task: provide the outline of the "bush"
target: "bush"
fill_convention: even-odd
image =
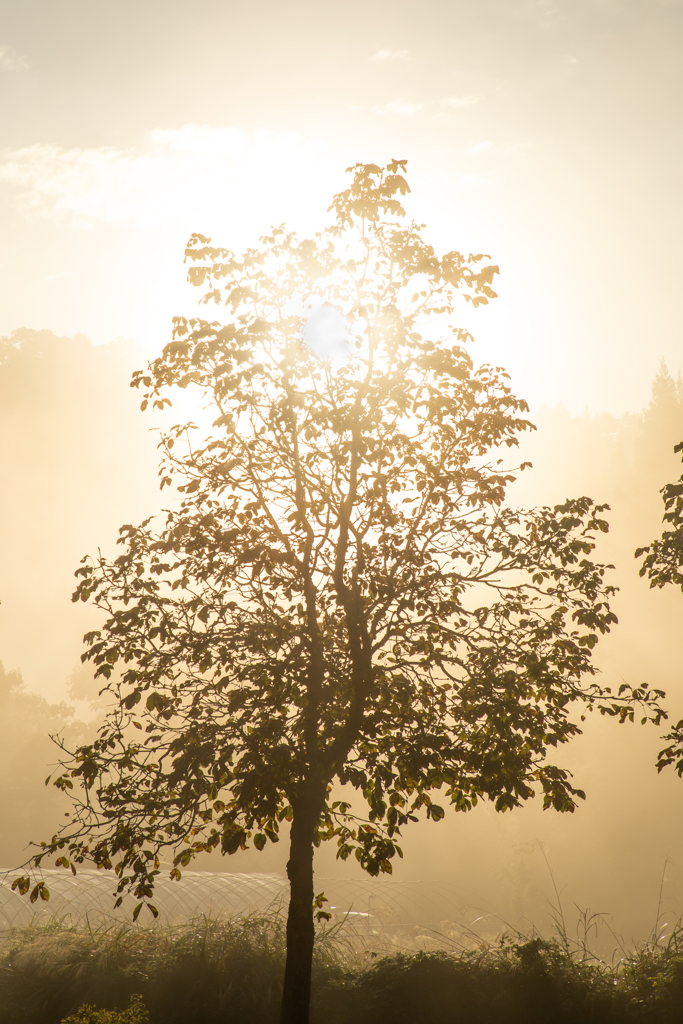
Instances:
[[[525,943],[503,942],[498,946],[454,955],[444,952],[398,954],[381,960],[369,970],[359,975],[333,1000],[326,1001],[324,995],[315,1017],[329,1024],[411,1024],[418,1020],[423,1024],[533,1024],[610,1024],[622,1021],[619,999],[612,980],[602,970],[577,963],[560,944],[535,938]]]
[[[147,1024],[149,1017],[140,996],[132,996],[130,1008],[122,1011],[99,1009],[88,1004],[83,1005],[75,1014],[63,1020],[61,1024]]]

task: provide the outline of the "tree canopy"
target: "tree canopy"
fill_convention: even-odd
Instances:
[[[37,853],[73,870],[86,860],[117,871],[119,893],[131,889],[154,912],[153,884],[168,851],[174,878],[202,851],[265,847],[289,824],[291,890],[283,1020],[306,1020],[314,909],[324,916],[322,895],[313,895],[313,847],[335,841],[339,858],[354,856],[369,874],[391,871],[403,827],[422,814],[438,821],[449,807],[466,812],[486,798],[503,812],[540,793],[545,807],[572,812],[583,793],[551,754],[578,733],[587,709],[631,721],[637,711],[659,722],[658,691],[623,686],[616,696],[599,684],[591,657],[599,637],[615,623],[606,566],[592,559],[596,535],[607,530],[606,509],[585,496],[525,512],[505,505],[506,488],[524,466],[508,465],[521,433],[530,429],[526,403],[513,395],[502,368],[475,364],[468,350],[472,337],[453,323],[459,296],[475,306],[493,299],[496,268],[484,255],[437,254],[400,204],[408,189],[402,160],[385,166],[356,164],[350,186],[333,198],[331,226],[303,240],[279,226],[240,257],[197,234],[188,242],[189,277],[209,302],[227,306],[228,322],[176,318],[173,341],[131,384],[144,392],[142,407],[169,405],[174,388],[194,388],[214,419],[207,438],[191,423],[161,433],[161,486],[176,486],[181,499],[159,526],[150,519],[120,528],[121,555],[83,559],[74,600],[93,601],[106,615],[101,628],[86,635],[85,655],[108,685],[112,707],[94,742],[65,752],[55,784],[74,795],[72,819]]]

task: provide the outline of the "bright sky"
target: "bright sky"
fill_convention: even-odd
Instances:
[[[344,185],[344,167],[358,160],[408,159],[413,211],[438,247],[488,252],[501,267],[500,298],[490,309],[462,313],[481,343],[479,356],[507,366],[516,389],[536,404],[563,401],[573,411],[642,408],[660,356],[675,373],[683,368],[682,252],[683,214],[679,171],[683,162],[683,0],[348,0],[328,3],[149,0],[0,0],[0,334],[23,326],[86,334],[99,344],[121,335],[142,342],[151,354],[168,339],[171,315],[191,310],[181,253],[189,233],[199,231],[236,250],[254,241],[270,223],[284,221],[304,232],[322,225],[331,194]]]

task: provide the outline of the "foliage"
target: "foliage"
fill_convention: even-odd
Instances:
[[[644,556],[639,575],[648,577],[651,587],[661,588],[669,584],[680,586],[683,592],[683,473],[677,482],[668,484],[661,490],[665,509],[663,520],[665,524],[671,524],[672,529],[664,529],[661,537],[653,541],[649,546],[638,548],[635,553],[636,558]],[[679,776],[683,776],[683,718],[663,738],[670,743],[658,754],[657,767],[660,772],[665,767],[673,765]],[[674,453],[683,452],[683,441],[674,447]]]
[[[74,1014],[63,1020],[62,1024],[148,1024],[149,1016],[140,998],[133,996],[130,1007],[122,1011],[99,1009],[86,1003]]]
[[[651,586],[660,588],[668,584],[679,586],[683,592],[683,473],[677,482],[667,484],[661,491],[665,510],[663,520],[665,524],[670,524],[672,528],[663,530],[661,538],[656,539],[650,545],[636,549],[635,558],[644,556],[639,575],[648,577]],[[683,452],[683,441],[674,447],[674,453]]]
[[[526,941],[505,940],[498,946],[481,948],[454,956],[444,952],[395,955],[385,959],[356,979],[337,1009],[327,1010],[329,1024],[345,1024],[349,1021],[409,1024],[413,1021],[459,1021],[476,1024],[494,1021],[504,1024],[531,1024],[549,1021],[606,1024],[619,1018],[614,1015],[614,987],[600,969],[587,967],[571,959],[559,943],[533,938]]]

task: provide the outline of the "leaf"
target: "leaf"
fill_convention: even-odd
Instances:
[[[50,895],[49,891],[44,881],[39,881],[30,892],[30,901],[33,905],[39,898],[44,901],[49,901]],[[21,894],[28,889],[22,891],[22,887],[18,887]]]

